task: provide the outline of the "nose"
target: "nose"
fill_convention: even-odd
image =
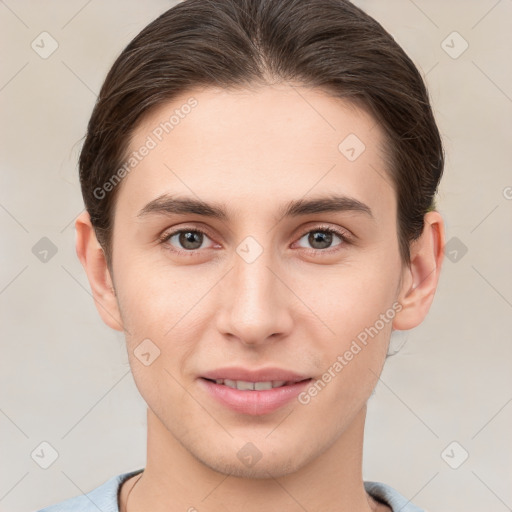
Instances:
[[[286,279],[279,268],[269,249],[265,249],[254,261],[242,257],[237,253],[233,255],[233,264],[231,270],[220,283],[219,292],[219,309],[217,315],[217,328],[222,335],[235,338],[246,345],[255,346],[272,342],[284,337],[291,331],[293,319],[290,308],[292,304],[294,296],[286,285]]]

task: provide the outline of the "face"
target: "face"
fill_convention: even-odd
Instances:
[[[396,197],[382,159],[383,133],[372,117],[355,107],[318,90],[277,86],[236,92],[209,88],[188,93],[153,111],[135,131],[128,153],[138,151],[139,157],[119,186],[113,234],[113,279],[135,382],[151,412],[172,436],[198,460],[219,472],[255,477],[278,476],[299,469],[334,444],[364,408],[384,364],[403,272],[397,235]],[[247,455],[261,457],[257,464],[246,463]],[[247,382],[258,382],[255,390],[232,389],[253,386]],[[174,115],[172,128],[164,124]]]

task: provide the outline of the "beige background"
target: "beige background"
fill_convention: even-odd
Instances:
[[[74,251],[74,220],[83,208],[76,167],[78,151],[97,92],[114,58],[139,30],[174,3],[162,1],[0,1],[2,60],[0,71],[1,146],[0,225],[2,234],[0,276],[0,322],[2,337],[0,364],[0,511],[31,511],[92,489],[113,476],[145,465],[145,406],[130,375],[122,334],[109,330],[99,318],[89,291],[89,284]],[[429,316],[423,325],[392,340],[394,345],[406,344],[389,360],[369,405],[363,478],[387,482],[418,505],[432,511],[506,511],[512,508],[512,371],[512,271],[512,159],[510,142],[512,123],[512,0],[360,0],[356,1],[394,35],[426,76],[437,118],[446,145],[447,163],[439,197],[439,209],[445,219],[452,260],[445,259],[440,286]],[[43,236],[51,240],[57,251],[45,264],[32,251]],[[36,461],[43,441],[57,450],[58,458],[45,470]],[[59,46],[45,60],[30,46],[44,38],[47,52],[52,40],[40,34],[46,30]],[[51,449],[42,445],[47,463]],[[455,470],[462,460],[466,451],[470,456]]]

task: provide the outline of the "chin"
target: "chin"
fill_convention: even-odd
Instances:
[[[263,461],[263,458],[251,467],[245,467],[239,463],[234,463],[230,461],[223,461],[218,459],[212,460],[199,459],[204,465],[217,472],[227,476],[246,479],[265,479],[282,477],[293,473],[299,469],[301,465],[298,461],[284,460],[280,457],[276,457],[275,460],[269,460]]]
[[[197,461],[215,471],[224,475],[248,479],[265,479],[282,477],[298,471],[317,455],[314,448],[314,444],[310,443],[307,451],[302,443],[287,446],[280,437],[273,443],[266,439],[254,440],[254,444],[238,438],[226,446],[221,443],[211,442],[204,446],[187,447],[191,454]]]

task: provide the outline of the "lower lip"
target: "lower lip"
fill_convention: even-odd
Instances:
[[[310,383],[311,379],[303,381],[297,383],[268,390],[240,390],[216,383],[200,377],[199,381],[201,386],[215,399],[224,405],[237,412],[252,415],[260,415],[270,413],[278,409],[298,396]]]

